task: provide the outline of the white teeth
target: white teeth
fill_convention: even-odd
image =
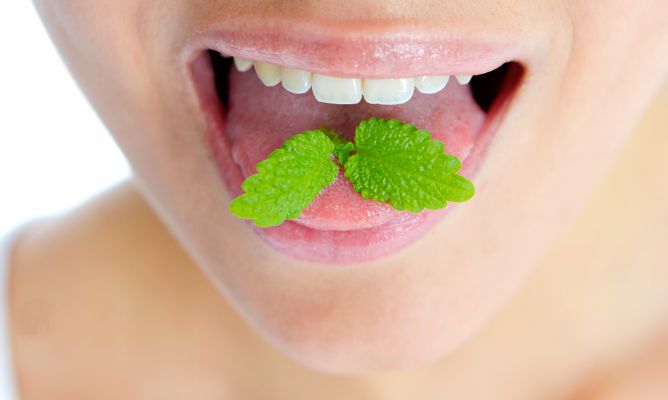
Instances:
[[[468,84],[471,80],[472,79],[472,75],[456,75],[456,79],[459,83],[460,85],[464,85]]]
[[[257,75],[264,85],[269,87],[277,85],[281,82],[281,69],[278,65],[268,63],[260,62],[255,62],[255,70]]]
[[[402,104],[410,100],[413,95],[416,81],[412,78],[401,78],[399,79],[365,79],[363,83],[363,94],[367,103],[372,104],[395,105]]]
[[[355,104],[360,102],[362,98],[362,80],[357,78],[341,78],[322,75],[317,74],[313,74],[312,90],[315,97],[319,102],[334,104]]]
[[[306,93],[311,88],[312,82],[312,75],[310,72],[296,69],[288,68],[283,67],[281,70],[282,84],[285,89],[291,93],[300,94]]]
[[[312,89],[314,97],[320,102],[334,104],[355,104],[360,102],[363,97],[368,104],[396,105],[408,102],[412,97],[416,88],[423,94],[434,94],[440,92],[447,86],[450,76],[420,76],[412,78],[375,79],[343,78],[317,74],[308,71],[280,66],[264,62],[246,60],[238,57],[234,57],[234,62],[238,70],[244,72],[254,67],[258,77],[265,86],[275,86],[281,83],[284,89],[295,94],[303,94]],[[473,75],[454,75],[460,85],[467,85],[472,79]]]
[[[233,59],[237,69],[242,72],[244,72],[250,70],[253,66],[253,62],[248,60],[243,59],[238,57],[234,57]]]
[[[418,90],[422,93],[427,94],[433,94],[439,92],[445,88],[449,80],[449,76],[420,76],[415,79],[415,85]]]

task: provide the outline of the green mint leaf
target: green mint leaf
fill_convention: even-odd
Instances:
[[[327,127],[295,135],[257,165],[257,173],[246,179],[241,187],[246,192],[232,201],[229,209],[239,217],[253,220],[258,227],[278,226],[286,220],[297,218],[324,188],[334,182],[340,168],[334,160],[333,155],[345,169],[345,175],[364,199],[370,199],[391,204],[395,209],[419,212],[425,209],[437,209],[445,207],[448,201],[462,202],[471,198],[475,192],[473,184],[458,173],[462,163],[454,156],[444,153],[445,144],[431,138],[429,133],[399,121],[372,118],[360,123],[356,131],[355,143],[349,142]]]
[[[257,173],[249,177],[241,185],[245,193],[233,200],[230,205],[231,212],[240,218],[251,219],[258,227],[267,227],[279,225],[286,220],[297,218],[322,190],[333,182],[340,169],[333,160],[332,155],[336,146],[323,131],[315,130],[299,134],[284,142],[281,148],[274,151],[264,160],[257,164]]]
[[[325,133],[335,146],[334,150],[334,154],[339,161],[341,165],[345,164],[350,156],[350,153],[355,150],[355,145],[351,142],[344,139],[330,128],[326,126],[324,126],[319,129]]]
[[[355,145],[351,142],[347,142],[343,143],[337,144],[335,146],[334,153],[338,160],[341,165],[345,165],[351,155],[351,152],[355,150]]]
[[[462,202],[471,198],[475,192],[473,184],[464,177],[457,174],[461,166],[460,162],[455,156],[444,153],[444,143],[432,139],[429,133],[399,121],[372,118],[360,123],[356,131],[355,142],[355,153],[344,163],[345,175],[364,199],[371,199],[382,202],[389,202],[396,210],[406,210],[417,213],[425,209],[437,209],[445,207],[448,201]]]

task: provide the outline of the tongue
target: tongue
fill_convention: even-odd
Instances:
[[[355,128],[362,120],[374,117],[389,119],[395,118],[430,132],[434,138],[445,143],[447,152],[456,156],[463,161],[469,153],[486,115],[477,105],[471,96],[469,86],[460,86],[454,79],[438,94],[424,95],[416,91],[409,103],[397,106],[370,105],[364,102],[354,105],[335,105],[318,103],[311,94],[296,95],[288,92],[279,85],[274,87],[265,87],[254,73],[241,73],[233,68],[229,78],[229,101],[226,116],[224,132],[232,146],[232,155],[244,178],[256,173],[255,165],[284,142],[295,134],[327,125],[347,139],[353,140]],[[324,190],[296,221],[308,227],[323,230],[354,230],[375,227],[401,217],[407,213],[394,210],[390,205],[363,199],[343,176],[341,170],[336,181]]]

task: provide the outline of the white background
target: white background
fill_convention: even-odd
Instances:
[[[30,1],[24,0],[0,0],[0,235],[15,225],[38,216],[56,213],[69,209],[107,187],[127,177],[129,168],[122,155],[70,76],[46,33]]]

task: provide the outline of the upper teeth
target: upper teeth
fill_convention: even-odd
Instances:
[[[291,93],[302,94],[308,92],[312,87],[314,96],[319,102],[334,104],[357,104],[364,98],[369,104],[395,105],[405,103],[411,99],[415,89],[425,94],[433,94],[445,89],[450,76],[420,76],[412,78],[380,79],[343,78],[323,75],[263,62],[255,62],[236,57],[234,57],[234,62],[238,70],[242,72],[248,71],[254,66],[257,75],[265,86],[274,86],[281,83],[284,88]],[[472,80],[472,75],[455,75],[457,82],[462,85],[468,84]]]

